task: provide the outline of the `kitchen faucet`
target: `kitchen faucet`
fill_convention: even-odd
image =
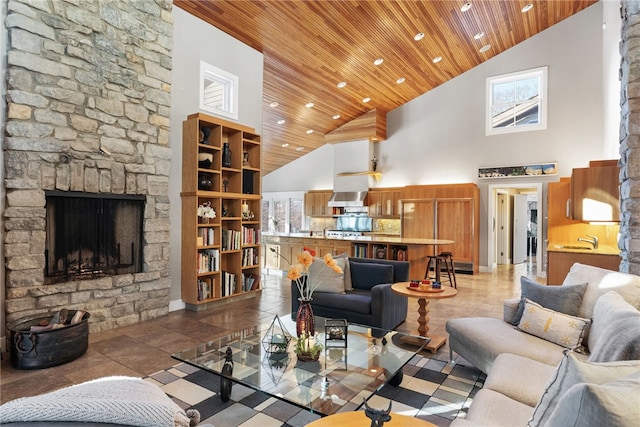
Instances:
[[[576,239],[580,242],[587,242],[593,245],[593,249],[597,249],[598,247],[598,239],[596,236],[588,235],[586,236],[592,238],[590,239],[580,238]]]

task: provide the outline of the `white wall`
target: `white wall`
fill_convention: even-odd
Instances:
[[[191,114],[199,112],[199,74],[201,60],[238,76],[239,80],[239,110],[238,123],[255,128],[257,133],[261,133],[262,127],[263,61],[262,54],[174,5],[173,12],[174,21],[171,102],[171,127],[170,138],[172,155],[169,188],[171,233],[170,234],[170,270],[172,283],[170,297],[171,302],[170,310],[181,308],[180,284],[181,276],[181,201],[182,145],[182,122]],[[233,121],[225,117],[220,117],[226,120]]]
[[[378,143],[379,170],[384,174],[378,186],[387,187],[420,184],[433,184],[477,182],[481,190],[480,266],[487,264],[487,185],[497,180],[477,180],[478,168],[485,166],[512,165],[558,161],[560,176],[569,176],[573,167],[585,167],[590,160],[603,158],[604,148],[603,120],[605,114],[603,104],[603,6],[601,2],[594,5],[402,106],[387,115],[388,140]],[[490,136],[485,136],[485,83],[487,77],[548,65],[548,129],[539,131]],[[318,188],[318,181],[326,182],[329,157],[323,150],[321,161],[308,161],[310,156],[321,157],[314,152],[266,176],[263,181],[263,191],[300,190]],[[287,188],[280,188],[285,176]]]

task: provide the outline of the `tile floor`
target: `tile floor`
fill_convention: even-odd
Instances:
[[[263,279],[263,290],[256,298],[228,303],[203,312],[180,311],[172,312],[163,317],[112,330],[91,334],[88,352],[75,361],[59,366],[42,370],[16,370],[11,367],[8,354],[4,353],[0,371],[0,404],[19,397],[38,394],[103,376],[120,375],[147,377],[176,365],[177,361],[171,358],[172,354],[233,330],[254,325],[257,321],[290,313],[290,293],[288,280],[270,274]],[[534,261],[520,264],[500,266],[493,273],[457,274],[459,295],[452,299],[435,300],[430,304],[429,325],[431,333],[444,334],[444,325],[447,318],[478,316],[502,317],[502,300],[519,296],[521,274],[536,280]],[[409,318],[396,329],[408,332],[417,329],[417,300],[409,300]],[[448,360],[448,350],[445,344],[434,357],[440,360]]]

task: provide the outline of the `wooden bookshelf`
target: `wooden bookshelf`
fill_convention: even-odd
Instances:
[[[182,257],[181,290],[182,298],[188,309],[197,310],[212,302],[261,290],[260,275],[260,234],[261,190],[260,171],[261,141],[254,129],[201,113],[196,113],[188,116],[183,123],[182,218]],[[215,218],[207,220],[198,216],[198,206],[209,205],[217,212]],[[231,164],[223,166],[223,147],[226,142],[231,152]]]

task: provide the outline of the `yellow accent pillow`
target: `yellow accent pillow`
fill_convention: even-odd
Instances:
[[[590,324],[591,320],[568,315],[548,309],[530,300],[525,299],[524,309],[522,317],[518,325],[518,329],[522,331],[543,339],[554,343],[569,349],[576,349],[581,346],[583,337],[587,328]]]

